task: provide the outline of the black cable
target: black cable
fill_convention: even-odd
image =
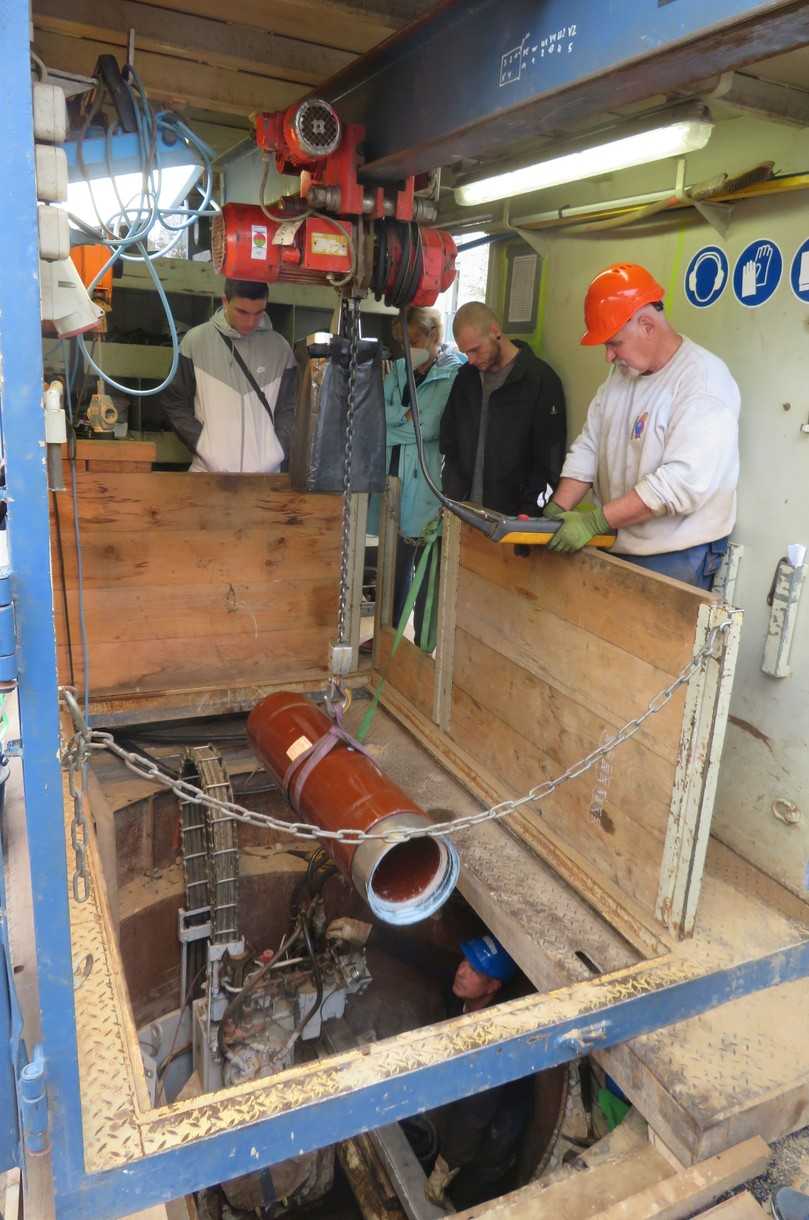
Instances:
[[[57,549],[62,592],[63,606],[68,657],[70,686],[75,687],[75,671],[72,634],[65,572],[63,539],[61,524],[61,514],[57,492],[51,492],[55,520]]]
[[[412,239],[410,225],[393,221],[388,221],[389,225],[397,227],[400,246],[400,260],[393,286],[386,294],[385,303],[390,307],[403,307],[410,302],[403,300],[402,289],[407,276],[412,252]]]
[[[324,999],[323,990],[323,979],[313,946],[306,916],[304,916],[301,922],[304,938],[311,963],[316,986],[316,995],[312,1005],[297,1027],[302,1033],[311,1019],[319,1011]]]
[[[423,251],[421,233],[421,227],[415,223],[409,226],[411,231],[411,256],[410,265],[402,287],[400,305],[409,305],[416,294],[423,272]]]
[[[184,1013],[191,1000],[193,992],[202,975],[208,966],[204,965],[196,974],[188,988],[178,1015],[178,1019],[174,1034],[167,1058],[165,1062],[166,1066],[173,1056]],[[162,1079],[160,1081],[160,1071],[158,1071],[159,1084],[155,1094],[156,1102],[159,1100],[160,1092],[163,1087]]]

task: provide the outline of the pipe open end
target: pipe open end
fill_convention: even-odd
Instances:
[[[434,913],[446,902],[456,885],[460,869],[459,858],[453,845],[445,840],[425,837],[411,839],[398,844],[382,845],[374,861],[364,877],[364,896],[374,914],[380,919],[390,924],[405,925],[419,922]]]

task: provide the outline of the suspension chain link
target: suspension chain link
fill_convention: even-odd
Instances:
[[[358,297],[352,295],[346,303],[349,333],[349,367],[348,372],[343,480],[343,496],[340,553],[338,615],[337,622],[337,643],[348,644],[347,606],[350,580],[351,511],[351,492],[355,398],[360,336],[360,302]]]
[[[90,880],[87,857],[89,834],[88,822],[84,810],[83,794],[87,792],[87,773],[91,744],[85,734],[78,732],[71,740],[62,755],[62,767],[68,771],[69,790],[73,803],[73,817],[71,823],[71,842],[75,857],[75,864],[72,880],[73,897],[77,903],[86,902],[90,895]]]
[[[633,737],[650,718],[664,709],[679,689],[688,683],[691,677],[710,660],[721,660],[722,638],[732,625],[730,619],[710,629],[704,646],[669,685],[653,697],[642,714],[625,724],[610,738],[558,776],[537,785],[521,797],[499,803],[478,813],[433,823],[428,827],[403,828],[396,831],[365,831],[349,828],[334,830],[321,829],[304,822],[292,822],[250,810],[234,802],[215,798],[187,781],[179,780],[163,772],[157,763],[125,749],[116,742],[111,733],[89,729],[72,694],[63,687],[61,691],[76,726],[76,733],[65,753],[66,757],[78,757],[83,750],[106,750],[117,756],[135,775],[170,789],[181,800],[190,800],[249,824],[289,834],[300,839],[314,841],[328,839],[354,846],[371,839],[397,844],[415,838],[433,838],[458,833],[486,822],[503,819],[523,806],[548,797],[562,785],[582,775],[619,746]]]

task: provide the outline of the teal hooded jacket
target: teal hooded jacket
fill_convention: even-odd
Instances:
[[[384,389],[387,431],[386,470],[390,469],[391,454],[394,446],[400,446],[398,473],[400,481],[400,512],[399,531],[402,536],[415,539],[420,537],[427,524],[438,515],[440,504],[428,486],[419,464],[413,422],[406,415],[408,408],[402,402],[407,382],[404,359],[397,359],[385,380]],[[466,360],[457,352],[445,350],[440,353],[416,391],[427,465],[434,482],[440,487],[442,459],[439,449],[440,423],[456,374]],[[377,533],[381,497],[373,496],[369,512],[368,533]]]

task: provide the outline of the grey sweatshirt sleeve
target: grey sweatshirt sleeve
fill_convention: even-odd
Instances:
[[[160,397],[160,403],[165,419],[180,439],[193,453],[197,453],[197,445],[204,426],[195,416],[196,377],[192,360],[181,353],[175,378]]]
[[[282,376],[275,407],[275,417],[274,424],[277,437],[284,451],[285,458],[284,470],[288,461],[297,405],[298,389],[298,365],[294,363],[286,368]]]

